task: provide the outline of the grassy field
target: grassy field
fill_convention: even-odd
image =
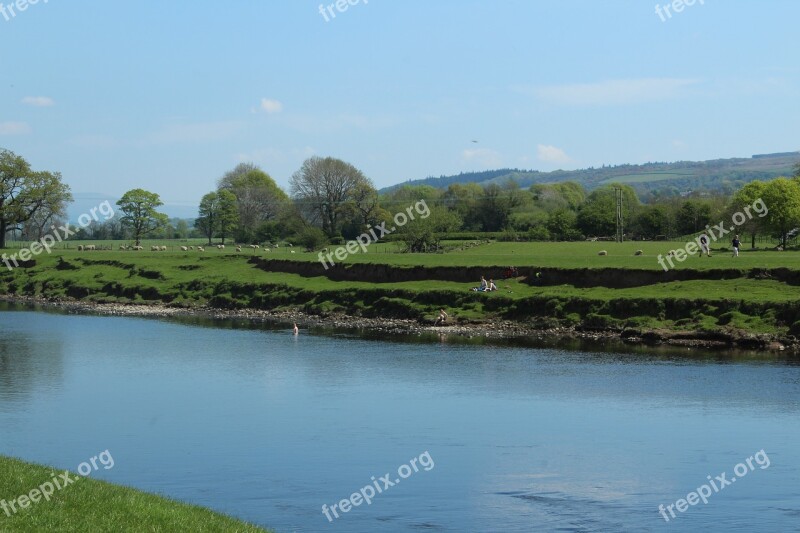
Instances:
[[[53,531],[80,533],[94,531],[139,532],[144,531],[251,532],[265,532],[266,530],[205,509],[100,481],[72,475],[73,483],[54,492],[47,502],[40,494],[32,495],[40,501],[36,503],[23,501],[27,508],[19,509],[19,496],[30,495],[32,490],[51,480],[55,475],[64,473],[51,468],[23,462],[15,459],[0,456],[0,500],[15,501],[16,512],[0,510],[0,531],[30,532]]]
[[[319,267],[318,255],[284,247],[267,252],[263,250],[210,249],[205,252],[154,252],[57,250],[37,257],[36,267],[14,270],[0,269],[0,293],[76,299],[107,303],[163,304],[189,308],[209,305],[220,308],[298,309],[317,314],[339,312],[370,317],[391,316],[432,320],[443,305],[460,321],[491,321],[498,318],[540,323],[545,327],[557,325],[581,325],[595,327],[639,327],[690,330],[738,329],[760,332],[800,331],[800,284],[791,277],[752,276],[753,269],[787,269],[800,272],[800,252],[745,251],[737,258],[718,250],[712,258],[692,256],[675,268],[688,276],[682,280],[661,278],[657,256],[686,243],[657,242],[507,243],[493,242],[443,254],[404,254],[370,248],[370,253],[350,255],[344,263],[364,273],[344,281]],[[557,284],[537,284],[524,277],[499,281],[497,293],[478,293],[469,289],[478,284],[479,272],[497,278],[504,267],[551,269],[548,275],[566,272]],[[651,272],[637,286],[614,288],[613,280],[639,275],[639,271]],[[609,281],[593,283],[580,278],[584,269],[599,269]],[[253,264],[252,257],[289,261],[295,270],[286,270],[285,265]],[[452,272],[476,266],[475,280],[465,282]],[[409,282],[406,273],[424,266],[424,279]],[[725,270],[724,279],[712,279],[716,269]],[[608,250],[609,256],[597,256],[600,249]],[[640,248],[645,255],[633,255]]]
[[[345,262],[358,263],[373,263],[416,266],[526,266],[561,268],[626,268],[664,270],[657,260],[659,255],[666,256],[670,250],[684,247],[686,242],[647,241],[643,242],[576,242],[554,243],[528,242],[515,243],[507,242],[493,242],[442,254],[411,254],[393,253],[388,249],[369,249],[367,254],[358,253],[349,256]],[[745,247],[738,258],[733,258],[730,251],[721,251],[722,245],[712,249],[712,258],[696,255],[681,262],[674,261],[675,269],[762,268],[787,268],[800,269],[800,253],[765,250],[751,251]],[[298,252],[291,257],[297,260],[318,261],[318,255]],[[597,256],[601,250],[608,251],[608,256]],[[635,256],[637,250],[642,250],[643,255]]]
[[[627,268],[659,270],[664,268],[658,262],[658,255],[666,256],[670,250],[683,248],[687,241],[586,242],[494,242],[469,246],[470,241],[463,241],[463,248],[444,253],[418,254],[399,253],[399,243],[377,243],[369,246],[367,253],[350,254],[344,263],[368,263],[417,266],[528,266],[562,268]],[[800,253],[775,251],[771,249],[750,250],[748,245],[744,244],[739,258],[733,258],[727,242],[712,247],[712,258],[693,256],[682,262],[673,261],[676,269],[757,268],[784,268],[800,269]],[[180,246],[197,246],[197,242],[153,240],[141,242],[145,249],[141,252],[120,251],[120,241],[71,241],[68,249],[56,248],[52,255],[86,254],[77,250],[77,246],[83,244],[112,247],[111,251],[89,252],[93,254],[103,253],[103,257],[127,257],[133,254],[161,257],[166,256],[193,257],[202,254],[196,251],[182,252]],[[300,261],[319,261],[319,254],[303,252],[302,248],[283,246],[268,251],[244,248],[240,255],[290,259]],[[227,245],[224,251],[214,247],[206,247],[205,256],[226,256],[237,255],[235,246]],[[11,248],[0,251],[9,254],[18,253],[25,243],[17,243]],[[150,252],[150,245],[167,246],[168,252]],[[608,256],[597,256],[601,250],[608,251]],[[460,248],[458,243],[448,243],[450,247]],[[633,254],[639,249],[644,253],[638,257]],[[329,251],[334,253],[338,246],[331,246]]]

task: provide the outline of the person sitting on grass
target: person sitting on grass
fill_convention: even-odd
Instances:
[[[483,292],[487,290],[488,286],[484,276],[481,276],[480,286],[472,288],[473,291]]]
[[[439,310],[439,315],[434,324],[434,326],[443,325],[444,325],[448,317],[448,315],[443,308]]]
[[[497,291],[498,289],[495,283],[494,283],[493,279],[490,279],[489,282],[488,286],[486,290],[487,291]]]

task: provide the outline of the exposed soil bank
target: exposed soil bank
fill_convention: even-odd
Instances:
[[[714,281],[739,278],[772,279],[792,285],[800,285],[800,272],[785,268],[765,269],[721,269],[695,270],[689,269],[664,271],[658,270],[603,268],[568,269],[564,268],[543,268],[515,265],[519,276],[524,278],[526,283],[548,286],[569,284],[579,288],[601,287],[612,288],[631,288],[676,281],[707,280]],[[265,259],[260,257],[253,257],[248,261],[264,271],[296,274],[306,277],[326,277],[334,281],[357,281],[373,283],[428,281],[448,281],[462,283],[476,283],[483,275],[487,278],[502,279],[508,266],[480,267],[404,266],[381,264],[363,264],[359,263],[337,264],[327,269],[319,262]]]
[[[503,340],[534,340],[554,343],[567,340],[582,340],[582,348],[607,347],[609,342],[648,346],[668,346],[720,350],[737,350],[800,353],[800,344],[794,337],[782,338],[767,334],[754,334],[740,331],[722,332],[688,332],[661,330],[611,329],[593,329],[573,327],[544,328],[515,321],[494,321],[490,323],[461,323],[437,326],[419,320],[398,318],[383,318],[379,319],[337,314],[325,316],[311,314],[298,310],[276,312],[256,309],[223,309],[208,307],[187,309],[159,304],[138,305],[128,304],[95,303],[77,300],[5,295],[0,295],[0,301],[61,310],[70,313],[156,318],[193,317],[216,319],[238,319],[267,324],[288,326],[295,323],[304,328],[327,328],[393,335],[414,335],[431,334],[439,337],[476,338]]]

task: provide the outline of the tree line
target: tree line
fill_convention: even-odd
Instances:
[[[780,238],[785,246],[794,229],[800,227],[800,163],[791,177],[750,182],[732,194],[689,194],[682,197],[650,198],[644,203],[633,187],[625,184],[608,184],[589,191],[577,182],[535,184],[524,190],[512,179],[486,185],[474,183],[451,183],[445,189],[426,185],[404,185],[380,194],[365,174],[350,163],[335,158],[311,157],[290,177],[288,193],[281,189],[270,175],[253,163],[242,163],[219,178],[215,189],[202,196],[193,228],[184,220],[171,221],[158,210],[163,204],[158,194],[141,189],[128,190],[117,203],[122,216],[83,228],[76,238],[129,239],[138,244],[142,238],[178,238],[203,237],[209,242],[253,244],[289,241],[313,250],[355,238],[368,228],[390,220],[395,214],[424,199],[432,214],[396,230],[408,251],[436,251],[447,234],[501,233],[502,238],[547,241],[564,241],[612,237],[617,231],[617,191],[621,191],[622,218],[627,240],[669,239],[695,234],[761,198],[769,209],[767,217],[749,220],[740,230],[755,244],[757,234]],[[8,151],[0,151],[0,247],[4,247],[6,233],[16,230],[40,237],[50,224],[63,220],[71,194],[58,173],[33,171],[24,159]]]

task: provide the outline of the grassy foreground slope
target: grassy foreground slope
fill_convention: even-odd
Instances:
[[[712,332],[753,332],[780,335],[800,333],[800,253],[744,250],[738,259],[720,250],[711,258],[691,257],[667,273],[657,263],[657,256],[685,243],[594,243],[491,243],[442,254],[402,254],[376,251],[349,256],[343,264],[325,271],[314,254],[287,251],[264,251],[148,252],[58,250],[38,257],[34,267],[0,271],[0,294],[68,298],[107,303],[163,304],[190,308],[204,306],[229,309],[301,310],[313,314],[343,313],[365,317],[397,317],[432,322],[442,306],[460,322],[490,322],[500,319],[516,320],[536,328],[569,327],[620,330],[630,328]],[[493,293],[471,292],[481,274],[496,278],[500,290]],[[499,280],[506,266],[519,267],[521,276],[510,280]],[[600,249],[609,251],[609,256],[597,256]],[[540,268],[544,282],[533,275]],[[644,255],[633,255],[640,248]]]
[[[173,531],[222,532],[265,532],[266,530],[205,509],[100,481],[73,475],[78,480],[60,490],[56,490],[47,502],[43,498],[37,503],[29,503],[26,509],[19,509],[16,503],[17,513],[0,511],[0,531],[31,532],[49,531],[74,532],[106,531],[110,532]],[[59,472],[54,469],[0,456],[0,500],[13,501],[50,480]]]

